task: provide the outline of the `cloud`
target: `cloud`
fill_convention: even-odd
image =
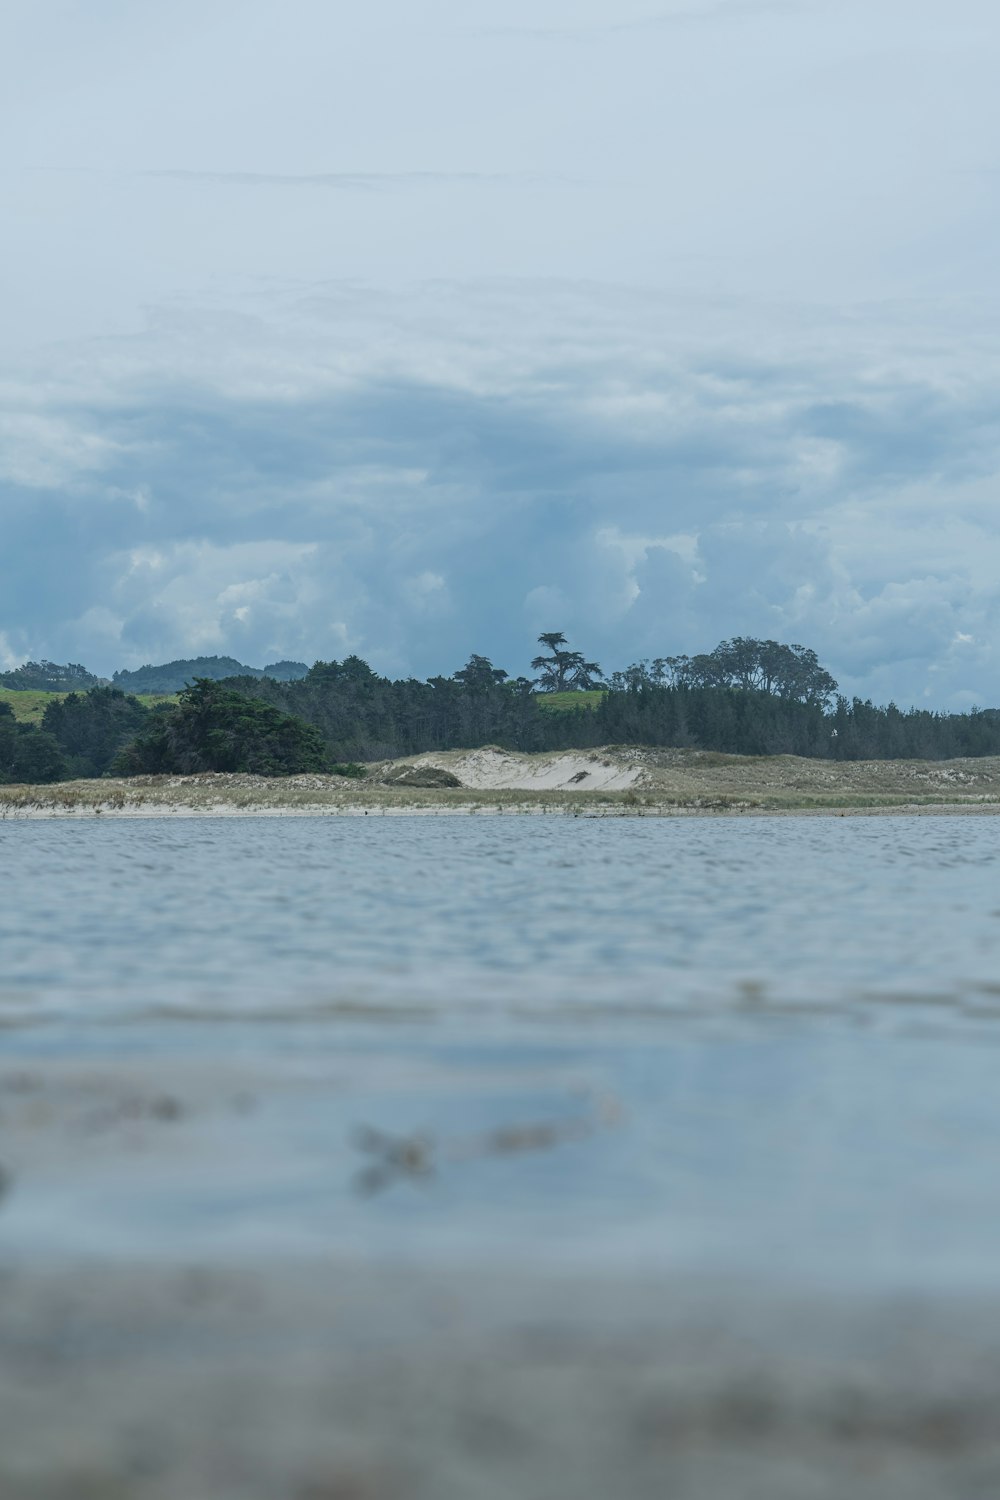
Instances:
[[[2,470],[9,482],[27,489],[43,489],[73,481],[83,474],[104,471],[111,460],[112,443],[106,435],[71,418],[42,411],[10,409],[0,414],[0,445],[3,451]]]
[[[943,705],[991,701],[1000,659],[1000,538],[995,524],[1000,437],[993,416],[994,363],[987,354],[963,364],[929,317],[911,338],[866,318],[862,335],[794,309],[752,341],[725,303],[692,305],[591,286],[502,282],[485,289],[441,282],[396,295],[350,284],[256,290],[236,306],[163,306],[142,337],[84,345],[8,386],[16,441],[0,458],[5,541],[22,566],[8,578],[0,607],[6,652],[83,660],[100,672],[179,655],[224,651],[250,661],[364,654],[379,670],[421,676],[455,669],[475,650],[515,673],[525,670],[540,630],[561,628],[609,670],[640,657],[707,650],[732,633],[772,636],[812,646],[849,692]]]
[[[172,169],[146,169],[137,175],[144,178],[236,187],[322,188],[363,191],[425,186],[531,182],[548,180],[544,174],[525,172],[441,171],[429,170],[370,172],[323,172],[305,173]]]
[[[677,27],[716,25],[720,23],[750,21],[771,16],[808,15],[812,7],[795,0],[717,0],[714,4],[707,0],[704,4],[683,6],[649,13],[626,19],[608,19],[594,22],[551,26],[526,24],[503,25],[469,28],[471,34],[484,37],[520,37],[550,40],[573,40],[605,37],[610,35],[654,32]]]
[[[381,670],[422,675],[455,668],[470,649],[523,671],[539,629],[563,629],[609,669],[638,656],[702,650],[739,631],[810,644],[849,691],[942,705],[997,701],[1000,318],[995,261],[1000,199],[980,190],[1000,121],[988,0],[811,3],[780,0],[508,1],[484,46],[483,17],[448,0],[334,8],[320,0],[290,0],[278,28],[270,0],[61,8],[58,47],[46,6],[12,0],[18,64],[3,90],[0,387],[0,651],[83,660],[98,670],[211,648],[251,659],[364,654]]]

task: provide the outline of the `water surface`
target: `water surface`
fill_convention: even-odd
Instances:
[[[613,1272],[708,1273],[790,1285],[992,1290],[1000,1263],[996,1144],[1000,1128],[1000,887],[996,822],[966,818],[682,820],[442,819],[212,819],[0,824],[0,1035],[8,1192],[0,1207],[0,1259],[74,1255],[246,1260],[338,1254],[439,1265],[501,1262]]]

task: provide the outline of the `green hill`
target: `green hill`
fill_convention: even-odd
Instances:
[[[50,702],[64,700],[69,694],[65,692],[49,692],[37,690],[14,690],[0,687],[0,701],[9,705],[17,721],[23,723],[40,724],[46,708]],[[140,701],[147,707],[152,707],[159,703],[176,701],[176,695],[150,694],[136,694]]]
[[[0,674],[0,689],[19,691],[83,691],[100,685],[104,680],[89,672],[83,665],[73,663],[61,665],[46,660],[25,662],[17,668]]]
[[[179,692],[199,678],[219,681],[233,677],[249,677],[259,680],[266,677],[278,681],[294,681],[305,677],[308,671],[306,664],[285,660],[260,668],[248,666],[229,656],[204,656],[193,659],[179,659],[160,665],[147,665],[132,671],[123,670],[115,672],[112,679],[113,685],[125,692],[139,696],[146,694],[171,695]]]
[[[542,709],[553,710],[595,709],[605,697],[605,689],[583,691],[543,692],[535,695],[536,702]]]

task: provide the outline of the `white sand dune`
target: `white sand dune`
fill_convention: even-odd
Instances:
[[[412,763],[421,768],[441,768],[455,775],[464,787],[472,789],[554,791],[625,791],[642,778],[641,764],[609,751],[587,752],[580,751],[533,755],[504,751],[491,746],[471,751],[424,755]]]
[[[898,761],[836,762],[787,756],[760,757],[738,756],[685,748],[625,746],[530,754],[488,746],[368,763],[361,778],[315,773],[276,779],[249,773],[209,773],[69,782],[42,786],[0,786],[0,818],[76,817],[393,815],[482,814],[506,813],[605,816],[779,814],[978,813],[1000,815],[1000,756],[944,762]]]

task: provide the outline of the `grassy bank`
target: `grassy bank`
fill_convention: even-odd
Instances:
[[[27,723],[40,724],[47,705],[53,701],[60,701],[69,695],[65,692],[51,692],[39,690],[20,690],[0,688],[0,702],[8,703],[18,721]],[[588,709],[596,707],[604,696],[603,691],[579,692],[568,691],[560,693],[547,693],[535,695],[539,706],[547,710]],[[164,702],[171,703],[177,702],[177,695],[149,694],[135,694],[139,701],[149,708]]]
[[[40,725],[45,711],[50,702],[64,700],[69,694],[65,692],[50,692],[38,690],[19,690],[0,688],[0,701],[9,705],[15,717],[19,722]],[[176,695],[135,694],[146,707],[152,707],[159,703],[177,701]]]
[[[604,690],[568,691],[552,693],[535,693],[535,700],[541,708],[548,710],[592,709],[597,707],[605,695]]]
[[[266,815],[497,814],[634,817],[693,815],[813,814],[861,814],[900,811],[1000,812],[1000,759],[953,762],[882,762],[838,763],[797,760],[793,757],[745,758],[686,751],[654,751],[617,746],[590,756],[515,756],[498,752],[454,752],[373,766],[365,779],[313,774],[283,778],[224,773],[75,781],[46,786],[0,786],[0,818],[51,816]],[[400,764],[447,771],[460,785],[402,786],[391,781]],[[627,787],[582,789],[580,768],[590,766],[595,780],[601,773],[634,777]]]

